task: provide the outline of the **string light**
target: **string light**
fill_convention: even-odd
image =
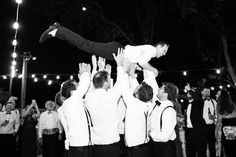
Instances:
[[[43,78],[46,79],[47,77],[47,75],[43,75]]]
[[[12,55],[13,58],[16,58],[17,57],[17,53],[15,52],[13,52]]]
[[[58,75],[57,74],[56,79],[60,79],[60,76]]]
[[[35,78],[35,74],[30,75],[33,77],[31,78]]]
[[[13,27],[13,29],[17,29],[15,30],[19,29],[19,24],[16,20],[16,22],[14,22]]]
[[[74,78],[72,74],[70,77],[70,79],[73,79]]]
[[[216,73],[219,74],[221,73],[221,70],[220,69],[216,69]]]
[[[22,2],[22,0],[15,0],[17,4],[21,4]]]
[[[12,45],[15,46],[17,45],[17,40],[15,38],[12,42]]]
[[[34,82],[38,82],[38,78],[34,78]]]
[[[213,91],[216,89],[213,87],[209,88]]]
[[[187,72],[185,71],[183,71],[183,75],[186,76],[187,74]]]
[[[16,13],[16,17],[15,21],[12,26],[15,31],[14,36],[14,38],[12,42],[13,48],[13,52],[11,56],[12,56],[11,68],[9,69],[11,69],[10,76],[11,78],[9,86],[9,93],[11,94],[13,78],[15,77],[17,69],[16,68],[17,63],[16,62],[17,55],[16,51],[16,47],[18,43],[17,41],[17,37],[19,26],[18,19],[19,15],[19,11],[20,5],[22,2],[22,0],[15,0],[15,1],[17,4]]]
[[[227,84],[227,87],[230,88],[231,87],[230,84]]]
[[[50,79],[48,82],[48,85],[51,85],[52,83],[52,81]]]

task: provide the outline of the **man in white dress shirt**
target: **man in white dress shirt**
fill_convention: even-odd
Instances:
[[[5,111],[0,111],[0,153],[2,157],[14,157],[16,152],[16,140],[15,136],[18,131],[20,123],[19,116],[13,111],[12,110],[12,106],[13,106],[12,102],[7,102],[5,106]]]
[[[170,83],[163,83],[161,87],[158,92],[157,96],[160,101],[160,105],[157,105],[153,107],[153,109],[150,114],[150,126],[149,135],[154,142],[153,143],[153,156],[156,157],[175,157],[176,155],[176,149],[175,142],[176,136],[175,127],[177,123],[177,115],[175,110],[174,107],[173,101],[175,101],[178,95],[178,89],[174,84]]]
[[[47,30],[43,32],[40,38],[40,43],[50,38],[55,37],[60,39],[66,41],[79,49],[84,51],[110,60],[114,60],[112,53],[117,53],[118,48],[124,48],[125,56],[127,58],[133,63],[137,63],[144,69],[154,72],[156,76],[158,73],[157,69],[152,66],[148,63],[152,58],[159,58],[167,53],[169,46],[170,45],[164,42],[159,42],[154,45],[138,45],[132,46],[130,45],[122,46],[121,43],[112,41],[113,42],[102,43],[91,41],[86,39],[80,35],[59,24],[60,23],[53,23]]]
[[[203,86],[201,90],[201,94],[204,101],[203,112],[203,117],[206,123],[207,128],[207,132],[206,136],[207,144],[209,149],[210,157],[215,157],[216,155],[216,148],[215,143],[216,145],[215,130],[215,121],[217,117],[216,118],[217,113],[216,108],[217,103],[216,102],[214,99],[210,98],[211,91],[209,86]]]
[[[93,143],[92,144],[91,123],[91,119],[87,110],[84,105],[84,101],[83,98],[89,87],[90,83],[90,73],[91,67],[87,64],[84,63],[80,64],[80,70],[79,74],[80,76],[80,80],[79,84],[74,81],[75,82],[67,82],[63,84],[61,88],[61,95],[67,99],[63,102],[63,109],[62,111],[64,116],[65,124],[62,120],[63,127],[65,128],[66,138],[67,143],[68,141],[69,149],[68,156],[71,157],[88,157],[90,153],[90,147]]]
[[[62,130],[59,123],[59,120],[57,112],[53,110],[55,103],[52,101],[47,101],[45,104],[46,111],[42,112],[39,119],[39,130],[38,128],[39,140],[41,144],[42,142],[43,152],[43,157],[56,157],[57,155],[58,141],[61,140],[62,136],[61,137]]]
[[[86,94],[85,101],[86,106],[87,106],[92,118],[93,126],[92,131],[93,135],[94,149],[94,156],[105,157],[116,157],[120,155],[121,151],[118,143],[120,139],[118,128],[119,119],[118,112],[118,101],[121,95],[120,88],[119,90],[120,77],[121,67],[119,67],[117,62],[117,79],[115,84],[112,88],[110,78],[108,72],[104,71],[99,71],[94,75],[92,80],[94,89]]]
[[[122,83],[122,95],[124,99],[126,105],[125,130],[125,142],[128,148],[128,154],[127,152],[128,157],[145,157],[149,155],[148,146],[147,144],[149,140],[148,133],[148,127],[149,115],[148,110],[149,112],[149,107],[152,106],[153,90],[151,86],[144,82],[137,86],[133,92],[132,87],[130,83],[130,79],[128,75],[131,63],[128,59],[124,59],[123,64],[123,68]]]

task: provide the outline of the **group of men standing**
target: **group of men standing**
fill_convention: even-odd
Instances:
[[[111,83],[110,73],[104,70],[91,74],[91,66],[82,62],[79,67],[79,83],[69,80],[63,83],[61,87],[61,94],[64,101],[62,106],[58,110],[59,117],[66,135],[65,145],[67,150],[66,155],[70,157],[80,156],[87,157],[121,157],[119,156],[140,157],[152,156],[159,157],[171,157],[176,155],[175,149],[176,147],[174,142],[176,135],[174,128],[177,122],[176,117],[176,112],[173,103],[176,99],[178,94],[178,89],[173,83],[163,83],[159,90],[154,92],[151,84],[155,81],[155,76],[150,70],[140,85],[135,76],[136,63],[134,64],[124,57],[123,49],[119,49],[117,55],[113,54],[117,67],[117,77],[114,86]],[[119,127],[122,122],[124,124],[123,131],[124,135],[125,153],[121,146],[121,132],[119,132]],[[157,98],[161,103],[156,103]],[[156,95],[153,93],[159,93]]]

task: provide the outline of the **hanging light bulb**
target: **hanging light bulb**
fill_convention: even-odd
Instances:
[[[18,30],[19,28],[19,24],[16,20],[16,22],[14,22],[13,27],[14,29]]]
[[[70,79],[73,79],[73,75],[72,76],[71,74]]]
[[[17,45],[17,40],[15,38],[12,42],[12,45],[15,46]]]
[[[47,77],[47,75],[43,75],[43,78],[46,79]]]
[[[87,9],[84,5],[82,8],[82,11],[86,11]]]
[[[15,52],[13,52],[12,55],[13,58],[16,58],[17,57],[17,53]]]
[[[21,4],[22,2],[22,0],[15,0],[17,4]]]
[[[186,76],[187,74],[187,72],[185,71],[183,71],[183,75]]]
[[[220,68],[219,70],[218,68],[216,71],[217,74],[220,74],[221,72]]]
[[[51,85],[52,83],[52,81],[50,79],[48,82],[48,85]]]
[[[60,76],[58,75],[57,74],[56,79],[60,79]]]

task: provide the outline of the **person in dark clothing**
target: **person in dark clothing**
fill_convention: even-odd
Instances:
[[[207,130],[205,121],[203,118],[203,108],[204,102],[200,95],[196,89],[195,90],[191,89],[189,85],[185,87],[188,91],[187,96],[189,100],[189,103],[187,109],[187,114],[186,112],[187,117],[187,121],[186,136],[186,151],[187,157],[195,157],[196,155],[200,157],[206,157],[206,151],[205,153],[206,147],[206,134]]]

